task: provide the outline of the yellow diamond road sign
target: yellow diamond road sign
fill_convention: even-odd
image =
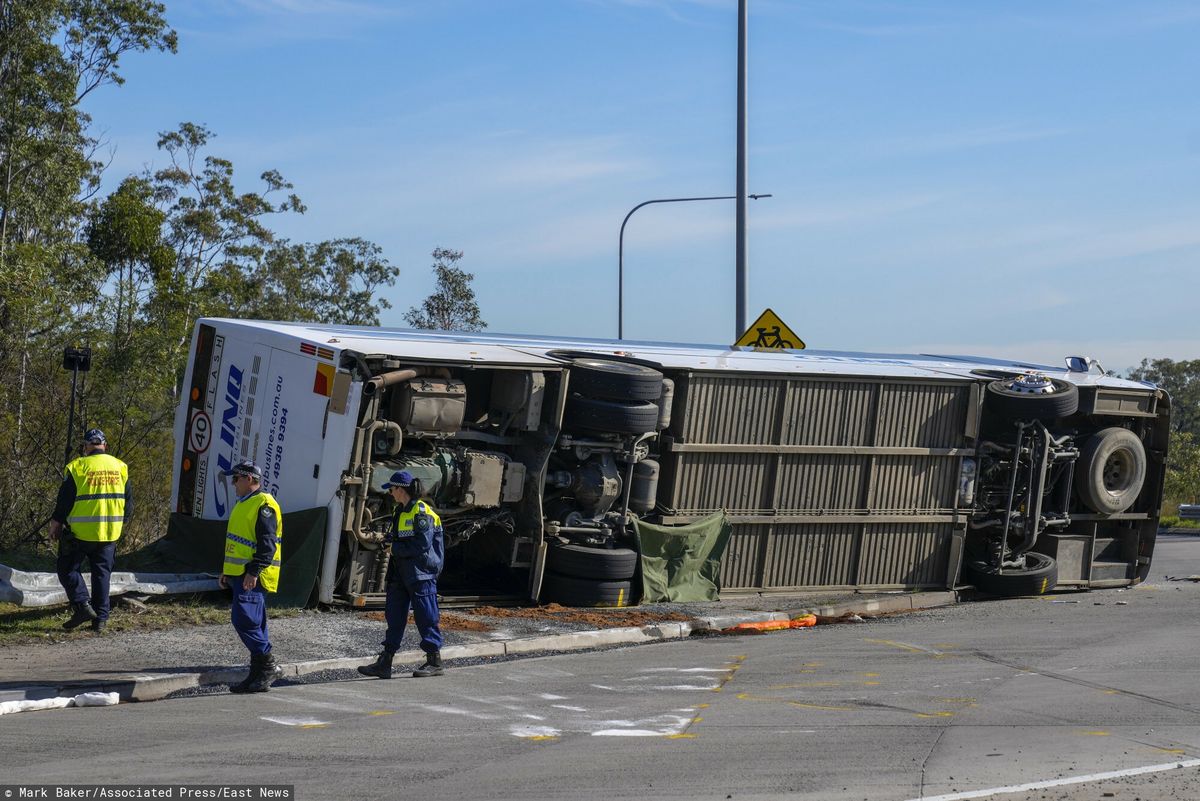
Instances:
[[[738,339],[733,345],[761,348],[776,349],[805,349],[805,343],[768,307],[749,327]]]

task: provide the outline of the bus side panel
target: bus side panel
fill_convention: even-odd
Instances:
[[[676,376],[676,401],[668,439],[663,444],[663,476],[658,498],[671,511],[662,522],[682,524],[724,508],[734,527],[723,561],[723,583],[729,589],[779,590],[816,587],[916,588],[949,586],[957,573],[953,552],[962,459],[975,451],[967,435],[973,394],[969,382],[840,377],[740,376],[727,373],[693,373]]]

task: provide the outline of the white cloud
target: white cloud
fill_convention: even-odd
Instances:
[[[897,154],[928,154],[1037,141],[1065,136],[1071,133],[1069,129],[1031,126],[1014,123],[1007,123],[988,126],[946,131],[928,132],[882,141],[872,146],[873,151]]]
[[[522,142],[519,146],[522,152],[500,154],[482,149],[473,154],[467,152],[466,157],[474,161],[479,171],[474,172],[480,183],[493,185],[500,188],[546,189],[557,186],[566,186],[611,176],[647,171],[647,164],[640,159],[620,154],[621,141],[611,138],[585,138],[566,141],[535,143]]]

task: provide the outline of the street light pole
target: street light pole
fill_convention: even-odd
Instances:
[[[738,196],[707,196],[703,197],[669,198],[648,200],[636,205],[627,213],[620,227],[618,258],[618,340],[623,339],[623,238],[626,225],[632,215],[639,209],[647,205],[665,203],[734,199]],[[747,196],[754,199],[773,197],[771,194],[754,194]]]
[[[739,0],[738,21],[737,115],[736,134],[737,163],[736,182],[736,273],[735,285],[736,307],[735,338],[745,331],[747,323],[748,281],[746,258],[746,194],[747,162],[746,145],[747,61],[747,0]]]

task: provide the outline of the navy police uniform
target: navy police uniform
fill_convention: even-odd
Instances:
[[[393,516],[390,536],[392,555],[386,576],[386,607],[387,632],[382,646],[392,651],[398,650],[402,641],[410,607],[421,639],[420,647],[428,654],[439,652],[443,642],[440,630],[440,617],[437,599],[437,581],[444,563],[444,538],[440,520],[429,504],[422,500],[413,499],[402,508],[397,508]]]
[[[406,496],[408,501],[395,509],[388,538],[392,552],[385,579],[386,589],[385,617],[387,626],[382,652],[372,664],[358,667],[358,671],[364,675],[387,679],[392,678],[392,660],[402,642],[410,607],[420,636],[420,644],[427,661],[413,672],[413,677],[442,676],[443,672],[440,650],[443,642],[437,598],[437,581],[444,565],[444,535],[440,518],[429,502],[419,499],[420,486],[408,470],[396,471],[382,487],[386,490],[397,488],[404,490],[403,495],[392,494],[398,502]]]
[[[124,522],[133,510],[127,464],[103,451],[107,439],[100,429],[90,429],[84,436],[89,452],[67,464],[51,518],[62,527],[56,564],[57,575],[75,612],[63,627],[71,630],[90,619],[94,631],[102,631],[110,612],[110,577],[114,566],[116,545],[122,533]],[[91,595],[82,574],[82,567],[85,559],[90,563]]]
[[[267,595],[277,590],[281,565],[282,515],[279,505],[271,495],[259,488],[239,497],[230,514],[225,543],[222,575],[231,592],[231,622],[237,634],[251,654],[251,669],[246,681],[230,687],[232,692],[264,692],[280,671],[274,660],[267,625]],[[252,461],[242,461],[226,474],[250,478],[261,483],[261,470]],[[254,577],[253,586],[246,588],[247,576]]]

